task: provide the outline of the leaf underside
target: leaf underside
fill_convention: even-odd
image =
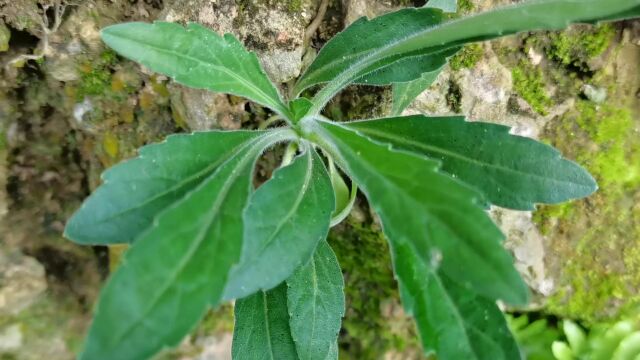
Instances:
[[[587,196],[594,192],[597,188],[596,182],[586,170],[571,161],[564,159],[556,149],[531,139],[509,134],[510,127],[482,122],[466,122],[462,116],[442,117],[429,117],[418,115],[412,116],[352,122],[347,126],[374,140],[390,144],[395,148],[409,151],[442,161],[442,170],[475,187],[483,193],[491,203],[502,207],[520,210],[534,210],[536,203],[558,203]]]
[[[254,193],[244,214],[245,223],[243,248],[241,262],[231,271],[225,291],[225,299],[241,298],[254,293],[258,290],[267,290],[278,285],[292,274],[295,269],[309,261],[318,243],[327,237],[331,215],[335,204],[330,180],[322,160],[312,147],[307,146],[304,152],[287,167],[277,170],[271,179]]]

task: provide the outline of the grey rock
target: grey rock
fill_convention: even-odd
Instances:
[[[605,102],[607,98],[607,91],[605,88],[597,87],[589,84],[585,84],[582,89],[583,94],[592,102],[600,104]]]
[[[345,27],[362,17],[367,17],[370,19],[382,15],[382,14],[396,10],[400,8],[396,1],[384,0],[378,0],[374,1],[368,0],[343,0],[343,6],[345,10],[345,15],[344,19]]]
[[[18,349],[23,345],[23,335],[20,324],[12,324],[4,328],[0,329],[0,352],[6,352]]]
[[[15,251],[7,253],[0,251],[0,315],[9,315],[16,314],[27,308],[37,300],[42,293],[46,290],[47,286],[44,267],[35,259]]]
[[[232,33],[242,41],[249,50],[256,52],[265,70],[272,80],[277,83],[285,82],[299,76],[302,65],[303,45],[304,33],[308,24],[313,20],[319,1],[315,0],[303,0],[299,9],[290,9],[285,2],[275,5],[270,5],[266,2],[240,2],[233,0],[176,0],[164,8],[160,15],[161,20],[176,22],[197,22],[210,28],[218,33]]]
[[[235,0],[176,0],[164,8],[158,17],[162,20],[176,22],[197,22],[219,33],[231,33],[241,40],[248,49],[256,53],[266,73],[276,84],[286,82],[299,76],[302,68],[302,59],[304,51],[303,43],[306,26],[314,19],[319,0],[303,0],[299,8],[291,9],[283,2],[276,5],[270,5],[266,2],[239,2]],[[227,96],[206,91],[189,89],[182,86],[175,85],[169,87],[173,110],[179,113],[192,130],[202,130],[221,127],[234,129],[240,126],[240,115],[243,110],[243,104],[231,104]]]

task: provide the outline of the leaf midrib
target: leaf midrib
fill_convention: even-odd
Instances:
[[[229,69],[224,66],[216,65],[196,57],[174,51],[169,49],[165,49],[158,46],[147,43],[143,43],[144,46],[151,48],[157,51],[188,59],[198,63],[200,66],[211,67],[228,75],[245,86],[246,88],[254,91],[258,96],[264,105],[273,106],[279,112],[286,113],[280,99],[277,103],[272,103],[273,98],[267,94],[259,87],[255,86],[241,75],[229,70]],[[141,43],[136,39],[120,34],[117,36],[134,43]],[[236,95],[243,97],[245,96],[236,93]],[[230,91],[226,91],[224,92],[234,93]],[[223,37],[221,40],[224,41]]]
[[[308,190],[311,181],[313,170],[313,158],[311,153],[312,149],[310,148],[306,151],[308,152],[307,163],[307,169],[300,191],[299,191],[292,207],[287,213],[278,223],[275,229],[256,254],[259,256],[274,240],[280,233],[284,227],[285,224],[296,214],[299,207]],[[252,259],[256,257],[254,256]]]
[[[223,164],[241,148],[254,141],[259,138],[250,138],[224,153],[220,158],[206,166],[205,168],[179,181],[167,189],[146,199],[140,203],[113,214],[106,218],[101,219],[99,223],[109,222],[109,221],[141,208],[169,194],[178,190],[186,185],[208,173],[210,173]],[[184,198],[188,194],[185,194],[174,202],[174,203]],[[112,181],[105,181],[104,185],[112,184]],[[145,159],[145,155],[141,155],[137,159]],[[205,181],[206,179],[201,180]]]
[[[219,195],[211,208],[211,212],[207,216],[207,225],[197,234],[196,238],[179,261],[177,269],[162,287],[160,292],[152,299],[141,313],[140,319],[144,319],[148,313],[152,310],[178,276],[184,269],[195,253],[201,246],[206,235],[215,221],[215,217],[219,212],[221,204],[226,200],[231,186],[240,175],[238,171],[234,171],[223,183],[222,187],[218,193]],[[132,331],[137,327],[140,321],[136,321],[127,327],[112,343],[117,344]],[[253,154],[253,151],[247,151],[238,162],[237,168],[243,167]],[[219,169],[204,180],[206,182],[211,181],[217,176]],[[263,140],[266,144],[270,141],[269,136],[257,138],[253,143],[258,143],[258,140]],[[250,142],[243,147],[249,147],[253,146],[252,150],[259,147],[259,146]],[[236,157],[232,157],[224,162],[221,167],[230,161]]]
[[[273,352],[273,349],[271,335],[271,331],[269,326],[270,322],[268,312],[268,308],[267,293],[263,291],[262,290],[263,310],[265,326],[265,330],[267,339],[268,353],[271,360],[275,360]]]
[[[520,176],[531,177],[562,184],[571,184],[583,187],[588,187],[587,185],[553,177],[547,177],[534,173],[529,173],[499,165],[479,161],[473,158],[468,157],[462,154],[431,145],[412,140],[394,135],[390,133],[374,130],[370,128],[356,128],[355,131],[381,138],[407,144],[428,151],[439,153],[451,157],[457,158],[463,161],[474,164],[480,167],[489,168],[494,168],[505,172],[509,172]],[[566,160],[558,156],[553,160]]]
[[[406,201],[416,208],[423,208],[430,215],[430,219],[441,226],[446,229],[458,239],[458,243],[463,244],[470,248],[475,254],[483,254],[483,251],[478,251],[481,247],[480,245],[474,246],[475,243],[471,243],[464,241],[464,237],[459,235],[457,231],[445,222],[442,221],[438,216],[434,216],[433,212],[430,208],[436,208],[441,206],[434,206],[428,207],[405,193],[403,188],[395,185],[395,183],[387,179],[386,177],[379,174],[375,167],[360,158],[359,163],[363,165],[366,164],[370,174],[378,175],[376,177],[379,183],[385,183],[390,187],[396,189],[396,194],[402,194]],[[487,267],[493,274],[495,279],[499,279],[501,272],[496,269],[492,266]],[[339,123],[330,123],[330,124],[341,128],[347,131],[355,132],[355,131]],[[429,238],[425,236],[424,240],[429,248],[439,248],[433,245]],[[445,208],[449,211],[459,212],[458,208]],[[335,137],[330,137],[335,141],[341,141]],[[379,212],[384,212],[383,207],[380,207]],[[415,250],[415,247],[409,243],[411,248]],[[320,126],[321,131],[327,131]],[[438,174],[437,168],[433,173]],[[464,217],[463,213],[460,218]]]

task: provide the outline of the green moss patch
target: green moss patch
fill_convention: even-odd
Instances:
[[[600,190],[587,199],[568,204],[542,207],[534,217],[549,240],[548,251],[554,253],[553,258],[562,259],[562,263],[550,264],[553,272],[561,274],[558,291],[549,301],[547,310],[562,316],[593,322],[603,319],[615,318],[638,307],[640,303],[638,292],[640,288],[640,225],[640,205],[640,141],[635,130],[640,125],[628,108],[611,105],[598,105],[580,100],[573,111],[551,125],[545,136],[566,155],[582,164],[594,175],[600,186]]]
[[[512,74],[514,90],[537,112],[543,115],[547,114],[547,109],[554,103],[546,93],[544,75],[541,69],[532,65],[525,61],[521,61],[520,64],[512,69]]]
[[[482,45],[476,43],[469,45],[465,46],[461,51],[450,59],[449,63],[452,70],[457,71],[466,68],[472,68],[482,59],[483,55],[483,50]]]
[[[418,347],[413,322],[402,313],[396,284],[393,275],[391,260],[387,242],[379,229],[373,224],[350,221],[348,225],[342,225],[330,233],[329,241],[337,256],[345,277],[346,313],[343,322],[343,331],[339,337],[341,359],[376,359],[386,352],[392,350],[400,351],[411,347]]]

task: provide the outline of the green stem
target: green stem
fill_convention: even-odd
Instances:
[[[298,149],[298,144],[295,142],[290,142],[287,147],[283,156],[282,162],[280,167],[284,167],[290,164],[292,161]]]

